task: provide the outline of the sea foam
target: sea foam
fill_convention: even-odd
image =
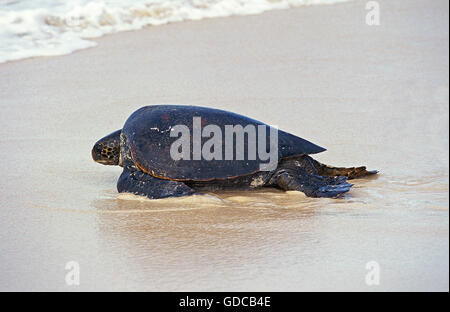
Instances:
[[[331,4],[348,0],[120,0],[106,0],[102,1],[94,0],[0,0],[0,63],[15,60],[36,56],[64,55],[80,49],[92,47],[97,43],[89,39],[117,32],[135,30],[151,25],[160,25],[173,22],[237,15],[247,15],[258,14],[269,10],[284,9],[304,5]]]

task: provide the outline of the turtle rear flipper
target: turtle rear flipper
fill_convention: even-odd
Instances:
[[[291,172],[283,170],[275,175],[275,183],[282,189],[287,191],[292,190],[300,191],[310,197],[336,197],[339,195],[349,191],[352,185],[346,181],[346,177],[325,177],[309,174],[305,172],[300,173],[298,172]]]
[[[127,169],[124,169],[117,183],[117,188],[119,193],[131,193],[136,195],[145,196],[151,199],[165,198],[168,197],[177,197],[191,195],[195,193],[193,189],[189,187],[182,182],[177,181],[160,179],[140,171],[131,171]]]
[[[366,166],[354,167],[335,167],[327,165],[321,163],[309,156],[305,156],[305,159],[311,163],[317,171],[319,175],[324,176],[343,176],[349,179],[354,179],[372,175],[379,173],[377,170],[373,170],[367,171]]]
[[[321,164],[322,168],[319,170],[319,174],[326,176],[344,176],[348,178],[349,179],[356,179],[376,174],[379,172],[376,170],[367,171],[366,166],[356,167],[351,167],[347,168],[343,167],[334,167],[326,165]]]

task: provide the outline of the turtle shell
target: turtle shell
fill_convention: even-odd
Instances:
[[[260,156],[257,147],[256,151],[256,157],[248,157],[255,153],[248,153],[248,144],[260,144],[251,140],[252,136],[244,135],[244,159],[236,159],[236,144],[230,144],[233,151],[232,158],[230,159],[230,147],[226,145],[225,139],[226,127],[240,125],[244,128],[249,125],[253,125],[257,132],[256,139],[258,136],[259,126],[265,126],[265,137],[261,136],[260,142],[266,139],[266,152],[269,151],[270,141],[270,135],[269,126],[259,121],[234,113],[217,109],[194,106],[172,105],[154,105],[140,108],[128,118],[122,130],[131,157],[136,166],[143,171],[159,178],[183,181],[208,181],[218,179],[227,179],[250,174],[261,171],[260,165],[268,163],[268,159]],[[199,131],[194,129],[194,117],[200,117],[201,130],[208,125],[215,125],[220,128],[220,132],[214,133],[214,136],[222,135],[222,158],[207,160],[202,157],[198,160],[194,160],[194,148],[199,151],[197,143],[193,146],[195,134],[198,143],[201,139],[201,148],[210,137],[199,137]],[[271,128],[278,133],[278,157],[277,161],[283,158],[299,155],[319,153],[325,149],[301,138],[277,129]],[[186,126],[189,130],[189,151],[190,157],[186,159],[174,159],[171,155],[171,146],[180,136],[171,136],[171,133],[177,125]],[[233,137],[233,143],[237,143],[237,137]],[[228,159],[224,153],[228,148]],[[199,123],[199,119],[197,118],[197,128]]]

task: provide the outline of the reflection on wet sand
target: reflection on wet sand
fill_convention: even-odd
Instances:
[[[220,194],[220,198],[209,196],[205,199],[194,198],[175,200],[162,200],[157,203],[145,201],[138,202],[129,200],[110,200],[96,201],[93,205],[99,210],[113,207],[113,211],[133,211],[129,214],[99,214],[98,219],[99,236],[102,241],[100,245],[104,254],[114,254],[119,250],[127,254],[128,264],[138,274],[145,278],[147,289],[157,289],[158,285],[175,289],[182,289],[184,282],[197,285],[192,289],[213,289],[213,285],[209,284],[202,276],[228,274],[232,275],[223,279],[240,280],[251,274],[256,274],[255,262],[265,263],[278,254],[278,249],[283,249],[293,239],[307,244],[312,238],[311,231],[313,224],[306,221],[315,215],[314,207],[306,205],[298,209],[277,209],[273,203],[265,202],[262,197],[280,197],[278,192],[256,193],[248,197],[238,194]],[[304,199],[304,196],[286,195],[291,198]],[[290,233],[290,237],[286,237],[286,233]],[[137,213],[136,208],[142,211]]]

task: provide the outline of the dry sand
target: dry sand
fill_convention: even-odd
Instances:
[[[391,290],[449,290],[448,139],[448,1],[381,1],[381,26],[365,25],[365,0],[330,6],[317,6],[270,12],[256,16],[224,18],[174,24],[99,38],[99,47],[60,57],[30,59],[0,65],[0,98],[2,134],[0,141],[0,290],[237,290],[349,290],[368,291]],[[141,201],[118,196],[115,187],[120,168],[102,166],[91,161],[90,150],[96,140],[121,127],[131,112],[144,105],[161,103],[205,105],[234,111],[279,126],[329,149],[316,157],[320,160],[337,165],[363,165],[382,171],[378,178],[359,181],[344,199],[309,199],[296,192],[287,194],[274,190],[249,193],[225,192],[188,198],[151,201]],[[81,269],[80,286],[66,286],[65,281],[65,263],[77,260]],[[365,282],[368,261],[376,261],[380,267],[380,286],[368,286]]]

